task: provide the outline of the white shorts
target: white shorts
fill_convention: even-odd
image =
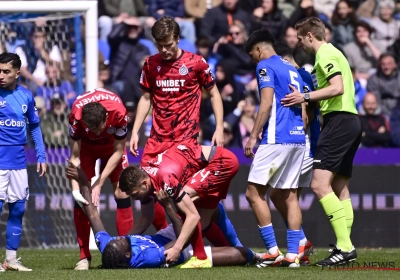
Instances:
[[[251,165],[248,180],[249,182],[261,185],[269,185],[274,188],[283,189],[295,189],[297,188],[305,150],[305,145],[297,144],[286,145],[278,144],[265,144],[259,146]]]
[[[17,170],[0,170],[0,200],[4,200],[6,202],[11,203],[15,202],[19,200],[28,200],[29,194],[28,175],[26,169],[21,169]]]
[[[172,224],[169,224],[166,228],[162,229],[155,234],[157,234],[161,235],[171,240],[176,240],[176,236],[174,232]],[[184,262],[185,262],[190,259],[193,255],[193,250],[191,245],[188,245],[182,252],[182,253],[184,257]],[[205,251],[208,258],[210,259],[212,265],[212,257],[211,246],[205,246]]]
[[[313,158],[309,157],[309,153],[304,156],[303,165],[302,163],[301,173],[299,177],[299,182],[298,186],[299,188],[310,187],[311,182],[312,178],[313,168]]]

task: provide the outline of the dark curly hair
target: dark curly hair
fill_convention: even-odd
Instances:
[[[130,268],[130,266],[124,253],[117,249],[117,248],[110,244],[108,244],[104,249],[102,255],[102,263],[101,268],[106,269],[123,269]]]
[[[119,188],[124,192],[128,194],[132,193],[133,189],[140,186],[140,180],[146,176],[146,175],[143,170],[142,171],[139,167],[133,166],[129,166],[121,172],[119,179]]]

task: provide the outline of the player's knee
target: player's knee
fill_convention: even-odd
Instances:
[[[255,203],[259,198],[260,200],[260,196],[256,190],[249,186],[246,191],[246,200],[251,204]]]
[[[25,211],[25,200],[21,200],[13,203],[9,203],[9,220],[17,221],[21,221]]]

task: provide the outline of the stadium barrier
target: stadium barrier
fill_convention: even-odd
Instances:
[[[400,247],[400,190],[399,186],[400,178],[400,149],[378,149],[374,150],[360,149],[356,156],[353,179],[350,184],[355,218],[352,233],[352,239],[356,247]],[[73,210],[74,203],[70,191],[69,182],[65,179],[64,164],[68,155],[67,151],[48,151],[51,170],[54,174],[45,178],[37,178],[34,151],[27,150],[30,191],[30,195],[25,216],[22,246],[34,248],[61,248],[77,246],[73,224]],[[236,229],[243,244],[255,247],[263,247],[255,219],[245,197],[249,167],[249,160],[242,158],[242,150],[235,150],[237,155],[241,162],[241,166],[238,173],[232,181],[228,197],[224,202],[228,215]],[[309,239],[317,246],[327,247],[329,243],[335,243],[335,238],[330,225],[317,199],[309,189],[303,191],[300,201],[300,205],[303,212],[303,227]],[[101,217],[108,231],[112,234],[116,234],[115,223],[115,216],[116,206],[112,193],[112,187],[108,182],[103,188],[100,200],[100,206]],[[272,218],[278,241],[281,246],[285,246],[286,230],[281,218],[271,202],[269,204],[272,210]],[[0,245],[4,247],[6,215],[2,215],[0,222],[0,231],[2,235]],[[139,214],[140,203],[134,201],[135,219]],[[139,159],[130,157],[130,164],[137,164]],[[154,233],[152,228],[148,233]]]

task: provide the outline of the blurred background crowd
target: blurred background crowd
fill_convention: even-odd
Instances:
[[[356,104],[363,129],[362,147],[400,147],[400,74],[399,70],[400,48],[400,1],[387,0],[171,0],[98,0],[99,52],[99,72],[98,87],[107,88],[120,96],[129,112],[131,130],[135,116],[136,106],[141,95],[139,88],[139,79],[143,62],[147,56],[157,53],[151,34],[151,28],[155,21],[164,15],[173,17],[179,24],[181,29],[180,48],[202,55],[208,62],[215,75],[217,86],[222,96],[224,109],[224,131],[226,147],[243,148],[253,127],[258,106],[259,98],[255,76],[255,67],[243,47],[248,37],[256,29],[267,28],[279,39],[285,40],[293,50],[295,59],[300,66],[311,71],[315,59],[297,47],[297,36],[294,26],[297,21],[310,16],[317,16],[326,23],[326,40],[342,51],[349,61],[353,74]],[[84,50],[84,18],[77,31],[75,18],[53,20],[37,15],[34,21],[10,21],[10,14],[0,14],[0,52],[14,52],[20,55],[22,63],[20,83],[32,91],[42,119],[41,123],[46,145],[50,147],[68,147],[68,118],[70,107],[77,96],[83,93],[84,79],[78,79],[81,64],[85,61],[78,57]],[[201,109],[201,125],[200,142],[204,144],[210,143],[215,124],[210,101],[204,94]],[[142,127],[140,145],[144,146],[151,127],[151,113]]]

